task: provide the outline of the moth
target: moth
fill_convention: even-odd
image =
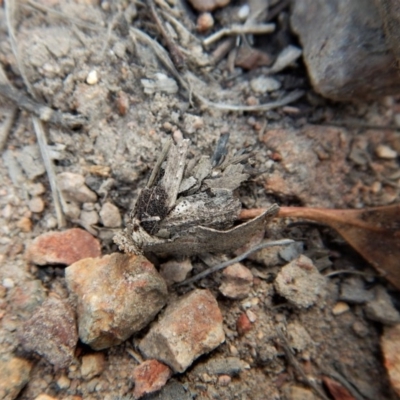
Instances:
[[[228,157],[226,147],[229,135],[222,135],[212,157],[204,155],[198,158],[188,160],[189,140],[183,139],[175,144],[171,140],[166,143],[146,185],[140,194],[133,209],[130,213],[129,220],[125,229],[116,234],[114,240],[121,250],[134,254],[183,255],[188,256],[205,253],[226,253],[240,248],[265,229],[266,221],[277,214],[279,208],[275,203],[258,217],[244,223],[237,223],[242,206],[236,190],[250,176],[244,172],[244,165],[240,163],[249,156],[243,155]]]

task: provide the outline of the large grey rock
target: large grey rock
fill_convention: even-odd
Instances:
[[[143,256],[127,255],[115,253],[99,258],[87,258],[79,261],[66,268],[65,275],[68,289],[77,307],[79,336],[82,341],[96,350],[104,349],[120,343],[147,325],[155,316],[165,304],[167,295],[166,283],[147,259]]]
[[[400,93],[400,75],[396,69],[395,58],[391,41],[385,39],[384,25],[378,9],[383,2],[377,2],[373,0],[295,0],[293,4],[291,21],[293,30],[297,33],[303,48],[303,55],[311,82],[315,90],[324,96],[335,100],[370,99]]]

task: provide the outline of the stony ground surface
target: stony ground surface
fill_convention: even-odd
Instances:
[[[381,342],[387,357],[398,344],[398,294],[332,231],[325,227],[281,221],[272,222],[266,235],[273,239],[292,238],[298,242],[294,247],[263,250],[246,260],[188,287],[166,289],[165,282],[149,262],[109,254],[119,252],[111,239],[144,186],[167,137],[191,139],[190,157],[211,153],[220,135],[229,131],[231,150],[252,149],[248,170],[251,177],[239,190],[244,208],[265,207],[274,202],[284,205],[349,208],[390,204],[399,200],[399,137],[395,130],[376,128],[400,123],[400,98],[389,97],[375,103],[342,104],[326,101],[311,90],[301,60],[273,75],[273,81],[265,81],[266,65],[252,70],[232,68],[226,56],[217,66],[204,66],[208,59],[196,38],[207,37],[196,30],[197,13],[186,5],[160,2],[178,42],[183,41],[194,90],[215,103],[255,105],[276,100],[294,89],[304,89],[307,94],[293,104],[264,112],[223,111],[188,97],[187,92],[154,53],[154,48],[135,35],[130,25],[156,38],[156,30],[141,2],[47,1],[40,4],[58,9],[70,19],[20,4],[16,17],[17,41],[23,69],[38,99],[59,111],[79,113],[88,119],[82,128],[73,131],[48,124],[46,130],[59,185],[65,198],[66,226],[59,229],[51,193],[29,113],[18,112],[0,158],[0,377],[0,399],[132,399],[141,397],[151,399],[290,399],[345,398],[334,394],[332,380],[355,399],[397,399],[388,377],[396,357],[384,365]],[[190,260],[173,259],[159,260],[161,274],[169,285],[191,271],[199,272],[216,260],[195,256]],[[4,8],[0,8],[0,61],[14,87],[26,90],[10,45]],[[288,45],[298,45],[288,29],[288,9],[283,9],[276,19],[278,32],[257,42],[273,60]],[[241,7],[236,3],[213,12],[217,26],[236,19]],[[12,114],[12,104],[0,101],[2,124]],[[127,296],[132,288],[148,288],[137,300]],[[340,270],[359,271],[367,274],[328,274]],[[176,21],[185,26],[194,36],[185,37]],[[393,378],[393,387],[399,392],[399,378]],[[102,260],[77,261],[102,255]],[[139,307],[133,314],[130,305],[136,301]],[[193,326],[188,336],[182,327]],[[154,323],[148,326],[148,310]],[[77,340],[78,335],[93,347]],[[84,28],[76,19],[86,20]],[[210,24],[207,15],[201,23]]]

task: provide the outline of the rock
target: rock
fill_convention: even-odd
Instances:
[[[58,378],[56,382],[59,389],[64,390],[69,388],[71,383],[70,379],[64,374]]]
[[[28,201],[28,206],[31,212],[37,213],[41,213],[44,209],[44,203],[41,197],[34,197]]]
[[[237,320],[236,325],[237,333],[238,331],[239,335],[243,335],[250,331],[252,328],[252,324],[246,313],[242,313]]]
[[[7,289],[10,289],[14,287],[15,285],[14,281],[10,278],[4,278],[2,282],[2,286]]]
[[[344,302],[340,301],[336,303],[332,310],[332,314],[335,315],[339,315],[349,311],[350,308],[348,304]]]
[[[209,360],[205,363],[199,365],[195,367],[194,372],[197,376],[201,376],[202,374],[206,373],[211,376],[214,375],[222,375],[235,376],[245,369],[250,369],[249,364],[243,361],[237,357],[228,357],[224,358],[213,358]]]
[[[298,351],[302,351],[304,350],[313,343],[312,339],[307,331],[304,326],[299,323],[294,321],[287,325],[287,329],[289,340],[290,346],[294,349]]]
[[[57,400],[57,398],[53,397],[43,393],[43,394],[38,395],[34,400]]]
[[[88,74],[86,79],[86,83],[90,85],[94,85],[98,83],[99,79],[97,70],[91,70]]]
[[[398,155],[397,152],[390,147],[386,145],[380,144],[382,145],[378,145],[376,149],[376,154],[379,158],[384,159],[396,159]]]
[[[81,226],[85,228],[87,231],[94,235],[98,232],[93,227],[93,226],[97,225],[99,221],[99,216],[97,212],[98,211],[93,210],[89,211],[86,210],[82,210],[79,217]]]
[[[400,323],[391,327],[385,327],[384,332],[381,338],[381,346],[384,358],[384,363],[390,379],[392,386],[396,393],[400,396]]]
[[[120,343],[147,325],[166,303],[167,288],[165,283],[154,267],[145,257],[141,256],[114,253],[100,258],[87,258],[73,264],[66,269],[65,274],[68,289],[77,306],[79,334],[81,340],[96,350],[104,349]]]
[[[98,196],[85,185],[85,179],[82,175],[74,173],[68,172],[64,172],[57,175],[58,185],[64,196],[66,200],[73,202],[83,203],[88,202],[96,202]]]
[[[22,232],[29,233],[27,232],[31,232],[32,228],[32,222],[30,218],[26,217],[22,217],[22,218],[18,220],[16,224],[18,228],[20,228]]]
[[[217,382],[219,386],[225,387],[229,386],[232,380],[232,378],[228,375],[220,375]]]
[[[172,284],[181,282],[185,280],[188,274],[193,268],[192,264],[189,258],[187,258],[181,261],[172,260],[165,263],[161,264],[160,269],[160,273],[167,283],[167,285],[172,285]]]
[[[311,389],[305,388],[300,386],[287,384],[289,385],[287,385],[283,386],[282,391],[285,397],[284,398],[288,400],[317,400],[317,398],[313,393]]]
[[[287,246],[283,246],[281,250],[279,250],[279,255],[285,262],[289,262],[293,260],[303,253],[304,244],[301,242],[295,242]]]
[[[189,0],[190,4],[192,5],[194,9],[201,12],[212,11],[218,8],[224,7],[230,3],[230,0]]]
[[[32,365],[28,360],[8,354],[2,354],[0,357],[0,399],[8,400],[12,400],[16,398],[21,390],[29,381],[29,377]]]
[[[357,277],[351,277],[342,282],[340,290],[340,294],[339,298],[343,301],[352,304],[362,304],[372,300],[374,296],[373,291],[367,291],[364,286],[366,286],[364,282],[361,278]]]
[[[175,381],[171,381],[158,392],[146,396],[146,400],[192,400],[193,398],[190,392],[181,384]]]
[[[73,228],[62,232],[48,232],[37,237],[28,248],[26,255],[29,262],[39,265],[58,264],[64,264],[69,265],[84,258],[91,257],[99,257],[101,254],[101,247],[99,241],[93,237],[90,233],[78,228]]]
[[[102,222],[105,227],[112,228],[120,227],[122,222],[121,216],[118,207],[109,202],[107,202],[102,205],[102,207],[100,211],[100,217]]]
[[[225,336],[222,323],[222,316],[217,303],[210,291],[197,289],[168,306],[164,314],[157,323],[153,325],[148,333],[141,342],[139,346],[142,353],[148,358],[155,358],[170,366],[176,372],[183,372],[190,366],[195,359],[201,355],[209,352],[214,349],[225,340]]]
[[[41,280],[34,280],[25,282],[21,285],[14,288],[10,290],[9,297],[9,301],[12,308],[13,314],[18,316],[24,318],[30,317],[36,308],[44,302],[46,298],[46,291],[42,284]]]
[[[96,376],[100,375],[104,369],[105,365],[105,357],[103,353],[98,352],[93,354],[89,354],[82,357],[81,374],[84,379],[89,380]]]
[[[21,166],[27,176],[29,180],[33,181],[36,178],[44,174],[45,170],[38,145],[30,145],[24,146],[21,150],[17,152],[16,157],[18,162]]]
[[[47,299],[33,314],[31,318],[24,323],[18,336],[24,350],[30,352],[34,352],[44,357],[57,368],[64,368],[69,366],[74,357],[74,352],[78,339],[75,317],[73,310],[67,301],[52,296]]]
[[[396,68],[395,58],[391,51],[390,43],[386,42],[382,19],[379,16],[380,3],[373,0],[336,0],[316,2],[312,0],[300,0],[293,3],[291,22],[293,30],[298,34],[304,53],[304,59],[312,85],[316,91],[326,97],[336,100],[370,99],[400,93],[400,76]]]
[[[392,300],[390,296],[387,292],[383,286],[377,286],[374,291],[375,295],[375,298],[367,303],[365,307],[365,312],[367,317],[371,320],[379,322],[386,325],[392,325],[400,323],[400,314],[393,305]]]
[[[264,94],[268,92],[276,91],[277,90],[281,87],[281,83],[277,80],[273,78],[269,77],[261,76],[256,78],[255,78],[250,81],[250,86],[253,91],[257,93]]]
[[[214,20],[212,14],[208,12],[207,12],[200,14],[197,19],[196,28],[198,32],[203,33],[207,32],[210,29],[214,26]]]
[[[280,295],[284,297],[290,302],[298,307],[302,307],[307,308],[315,304],[318,299],[318,296],[322,294],[326,285],[326,280],[319,272],[310,259],[302,255],[296,259],[284,266],[278,274],[274,282],[275,288]]]
[[[240,263],[236,263],[224,269],[222,276],[222,283],[220,287],[219,286],[219,291],[225,296],[232,299],[242,299],[246,297],[249,293],[253,285],[253,275],[251,271]]]
[[[133,371],[133,379],[135,386],[133,395],[135,399],[139,399],[146,394],[152,393],[161,389],[166,383],[171,376],[172,372],[170,368],[156,360],[148,360],[135,367]]]

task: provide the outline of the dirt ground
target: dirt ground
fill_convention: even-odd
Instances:
[[[191,155],[211,154],[220,135],[229,131],[231,150],[251,149],[248,170],[252,177],[239,190],[244,208],[266,207],[271,204],[339,208],[356,208],[389,204],[399,201],[398,159],[380,157],[376,150],[381,143],[400,152],[400,143],[397,131],[378,127],[394,125],[394,115],[400,113],[400,98],[388,98],[369,104],[332,103],[318,96],[310,86],[301,59],[273,76],[281,85],[273,92],[257,91],[255,78],[266,76],[268,67],[263,66],[250,70],[231,68],[227,55],[216,65],[209,65],[211,51],[202,50],[199,40],[205,37],[196,31],[196,13],[186,4],[159,1],[158,9],[170,15],[188,30],[183,33],[171,21],[172,37],[184,50],[185,66],[177,72],[192,85],[192,92],[161,62],[153,47],[131,29],[141,30],[165,46],[146,7],[140,2],[45,0],[39,4],[61,12],[64,16],[42,11],[25,3],[19,3],[14,23],[20,61],[15,58],[10,42],[4,5],[0,10],[0,61],[8,78],[17,89],[27,91],[22,75],[29,81],[37,100],[56,110],[86,117],[82,127],[71,129],[46,123],[46,133],[56,173],[73,172],[84,176],[86,185],[99,195],[91,210],[99,211],[102,204],[109,200],[125,217],[145,184],[166,138],[182,136],[191,140]],[[243,261],[256,277],[250,294],[244,300],[229,300],[219,292],[221,272],[199,282],[197,287],[209,287],[217,299],[223,315],[226,341],[211,353],[200,357],[185,373],[174,375],[162,392],[146,398],[166,399],[317,399],[299,370],[310,380],[320,385],[322,377],[330,377],[351,388],[356,399],[396,399],[383,363],[380,341],[384,326],[369,319],[365,312],[365,300],[345,301],[349,306],[346,312],[336,314],[332,311],[343,295],[343,286],[361,282],[362,294],[382,285],[398,306],[398,294],[333,231],[323,226],[280,220],[272,223],[267,235],[272,238],[291,238],[303,242],[303,251],[325,275],[342,269],[366,272],[367,276],[340,274],[328,277],[326,289],[316,304],[308,308],[296,308],[274,291],[274,278],[285,261],[273,250]],[[18,110],[5,142],[0,163],[0,238],[2,296],[0,300],[0,354],[22,353],[17,338],[18,328],[36,305],[35,300],[17,301],[32,281],[39,280],[47,293],[54,292],[65,298],[67,294],[62,266],[39,267],[27,264],[24,253],[27,246],[40,234],[58,229],[54,201],[40,155],[30,113]],[[75,362],[65,370],[56,370],[46,360],[30,355],[34,363],[29,381],[17,399],[34,399],[43,392],[57,399],[132,399],[132,371],[138,362],[129,354],[144,332],[122,344],[103,351],[107,363],[100,375],[87,381],[80,373],[80,358],[92,350],[79,342]],[[279,25],[275,34],[256,37],[255,46],[276,57],[287,44],[298,45],[296,38],[289,33],[287,7],[274,20]],[[294,90],[305,90],[304,96],[286,106],[260,111],[229,111],[217,109],[215,103],[251,106],[276,101]],[[228,357],[238,357],[248,365],[231,378],[228,385],[206,368],[210,361]],[[216,27],[220,28],[236,14],[240,6],[235,3],[214,12]],[[107,228],[92,232],[100,235],[103,255],[118,251]],[[237,331],[238,318],[249,310],[256,316],[251,328],[245,335]],[[277,325],[285,327],[291,341],[292,357],[288,357],[275,329]],[[66,227],[86,226],[78,210],[67,215]],[[0,100],[0,111],[3,123],[12,111],[12,103]],[[44,202],[44,209],[37,212],[31,200],[39,196]],[[144,93],[143,78],[155,85],[154,93]],[[195,272],[203,267],[195,256],[192,260]],[[164,91],[158,90],[164,77],[170,78]],[[181,294],[171,291],[171,300]]]

